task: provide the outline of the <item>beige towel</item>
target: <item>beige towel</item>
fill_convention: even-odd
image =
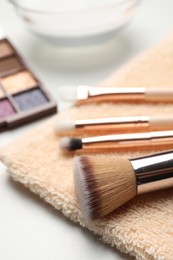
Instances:
[[[13,179],[20,182],[53,206],[58,210],[62,211],[65,216],[85,227],[101,237],[104,242],[116,247],[120,250],[134,256],[138,259],[173,259],[173,189],[147,194],[134,199],[127,204],[118,209],[110,216],[98,221],[87,223],[81,214],[74,194],[74,190],[72,170],[73,165],[71,157],[66,157],[62,155],[58,148],[58,139],[53,130],[53,126],[58,117],[55,117],[37,129],[29,133],[15,141],[0,151],[0,158],[10,171]],[[170,35],[167,39],[153,49],[146,52],[132,61],[104,82],[105,85],[120,86],[173,86],[173,35]],[[137,105],[133,104],[100,104],[98,105],[86,105],[79,108],[72,108],[57,116],[60,118],[75,118],[113,116],[125,115],[164,114],[173,114],[173,104],[147,104],[149,105],[141,104]],[[124,153],[123,156],[133,157],[142,153],[138,151],[135,153]]]

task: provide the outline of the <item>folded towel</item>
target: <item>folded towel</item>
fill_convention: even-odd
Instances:
[[[72,157],[63,155],[58,147],[59,140],[58,136],[54,133],[53,126],[56,120],[62,118],[71,118],[76,119],[108,116],[143,115],[148,114],[152,115],[161,114],[173,114],[173,104],[105,104],[100,104],[84,105],[80,107],[74,107],[56,116],[33,131],[17,139],[5,147],[0,152],[0,159],[8,168],[13,179],[23,184],[69,218],[90,230],[101,237],[104,242],[116,247],[120,250],[134,256],[138,259],[173,259],[173,249],[172,245],[173,237],[173,189],[170,189],[149,194],[142,195],[130,201],[130,202],[116,210],[110,215],[103,219],[92,222],[87,222],[82,215],[75,197],[72,170],[73,166]],[[162,87],[167,86],[173,87],[173,34],[154,48],[141,55],[129,63],[102,83],[102,85],[123,86],[151,86]],[[143,154],[140,150],[140,151],[124,153],[121,155],[129,158]],[[95,155],[101,158],[103,155]]]

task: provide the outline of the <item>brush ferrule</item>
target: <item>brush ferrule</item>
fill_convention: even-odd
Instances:
[[[119,87],[121,88],[115,87],[117,88],[111,87],[98,87],[82,85],[78,87],[77,94],[77,100],[84,100],[88,98],[89,97],[95,97],[111,95],[116,95],[117,97],[117,99],[128,96],[128,100],[131,96],[143,96],[142,100],[143,98],[144,100],[145,88],[137,87]]]
[[[151,155],[130,160],[131,163],[133,168],[136,175],[137,185],[137,193],[140,194],[157,190],[166,188],[173,187],[173,151],[167,151],[169,152],[160,153],[153,155]]]
[[[132,124],[149,124],[149,116],[130,116],[128,117],[113,117],[101,118],[89,119],[79,120],[75,120],[75,122],[74,122],[76,127],[89,126],[106,125],[117,125]]]
[[[87,137],[82,139],[82,143],[85,144],[97,143],[106,142],[121,142],[125,141],[129,142],[136,141],[148,141],[161,140],[160,142],[164,141],[167,138],[172,138],[173,136],[173,131],[171,130],[167,131],[157,131],[153,132],[135,133],[123,134],[107,135],[101,136]]]
[[[111,95],[127,95],[144,94],[145,92],[145,88],[129,87],[131,88],[125,87],[119,87],[121,88],[115,87],[117,88],[109,87],[105,87],[107,88],[101,87],[88,87],[89,96],[94,96]]]

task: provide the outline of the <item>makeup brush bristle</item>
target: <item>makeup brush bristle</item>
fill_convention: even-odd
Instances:
[[[68,131],[66,132],[74,130],[75,126],[75,124],[73,120],[58,120],[55,124],[55,131],[59,132]]]
[[[111,212],[135,196],[136,196],[136,178],[130,161],[124,158],[116,158],[113,156],[104,156],[100,157],[90,156],[79,156],[74,159],[74,175],[75,187],[77,196],[81,210],[86,218],[90,220],[93,220],[104,216]]]
[[[81,149],[82,147],[82,140],[78,138],[74,138],[64,137],[60,139],[60,148],[65,151],[74,151],[78,149]]]

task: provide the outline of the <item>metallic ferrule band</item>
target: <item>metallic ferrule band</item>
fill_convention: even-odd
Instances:
[[[109,125],[122,125],[126,124],[129,125],[133,123],[134,124],[138,124],[142,125],[143,124],[147,124],[149,127],[149,116],[130,116],[128,117],[115,117],[99,118],[91,119],[75,120],[75,126],[79,128],[80,127],[86,126]]]
[[[171,187],[173,187],[173,151],[167,151],[169,152],[160,153],[153,155],[151,155],[130,160],[131,163],[133,168],[136,175],[137,185],[137,194],[140,194],[153,191]]]
[[[130,94],[130,97],[135,95],[139,96],[141,95],[144,97],[141,99],[145,99],[144,96],[145,92],[145,88],[139,87],[122,87],[115,87],[117,88],[111,87],[98,87],[83,85],[79,86],[78,85],[77,94],[77,100],[85,100],[89,97],[96,97],[109,95],[124,96],[129,96]]]
[[[122,142],[129,141],[127,142],[139,141],[139,142],[143,140],[143,141],[147,141],[149,142],[162,139],[160,140],[164,141],[168,138],[173,138],[173,131],[171,130],[169,131],[157,131],[153,132],[135,133],[122,134],[106,135],[101,136],[87,137],[82,139],[83,144],[99,143],[104,142]]]

